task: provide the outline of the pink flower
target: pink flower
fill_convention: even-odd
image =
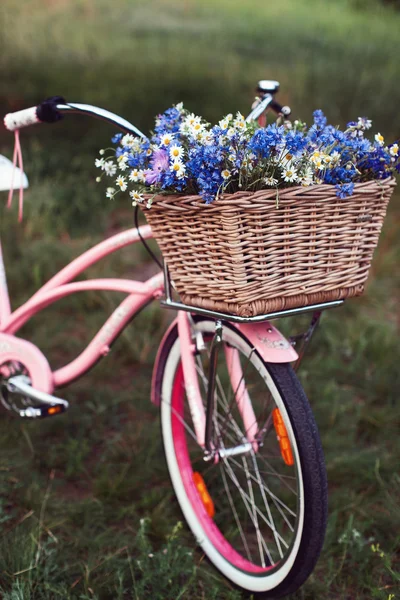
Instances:
[[[159,177],[159,172],[153,171],[155,170],[147,169],[149,170],[145,170],[144,173],[146,184],[151,185],[157,182],[157,181]]]
[[[144,171],[145,178],[147,184],[151,185],[158,182],[160,178],[162,172],[166,171],[169,167],[169,163],[168,152],[163,149],[159,149],[154,152],[152,157],[151,162],[152,169]]]

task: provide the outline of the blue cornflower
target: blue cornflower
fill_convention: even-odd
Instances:
[[[307,140],[301,132],[295,132],[291,130],[285,135],[285,144],[286,148],[290,154],[295,155],[301,153],[305,148],[307,144]]]
[[[112,143],[116,144],[119,143],[123,136],[123,134],[121,133],[116,133],[111,139]]]
[[[340,199],[344,199],[352,195],[354,190],[354,184],[355,183],[351,182],[350,183],[338,184],[334,187],[336,187],[336,194]]]
[[[322,129],[326,126],[327,122],[327,120],[322,110],[319,109],[313,112],[314,123],[318,128]]]
[[[335,132],[337,131],[333,126],[327,125],[329,126],[324,127],[319,136],[319,142],[325,146],[329,146],[335,142]]]
[[[273,124],[268,126],[265,128],[261,128],[257,130],[249,142],[248,147],[255,153],[260,155],[264,158],[270,156],[272,150],[274,150],[281,145],[284,139],[284,127]]]

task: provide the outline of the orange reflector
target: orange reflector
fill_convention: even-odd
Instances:
[[[58,413],[62,411],[62,409],[61,405],[55,405],[57,406],[53,406],[48,409],[48,413],[49,415],[53,415]]]
[[[274,425],[280,447],[282,457],[285,463],[290,466],[294,464],[293,453],[292,455],[291,447],[286,428],[281,414],[279,409],[275,408],[272,413]]]
[[[204,506],[209,517],[213,518],[215,514],[215,509],[213,501],[208,491],[207,487],[201,474],[197,472],[193,472],[193,480],[196,487],[200,496],[202,502]]]

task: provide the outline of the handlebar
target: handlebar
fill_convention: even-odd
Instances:
[[[75,113],[89,115],[109,122],[126,132],[131,133],[144,139],[148,138],[142,132],[131,123],[118,115],[102,108],[87,104],[75,103],[67,103],[62,97],[54,97],[46,100],[39,105],[13,113],[8,113],[4,118],[4,126],[10,131],[12,131],[38,123],[46,122],[51,123],[59,120],[63,117],[63,113]]]
[[[253,105],[252,110],[246,119],[246,122],[250,122],[257,119],[261,117],[266,110],[270,108],[278,115],[282,115],[286,118],[290,117],[291,111],[290,107],[286,106],[282,106],[276,101],[271,93],[265,93],[261,99],[257,99]]]
[[[148,137],[131,123],[118,115],[102,108],[87,104],[77,103],[67,103],[62,97],[56,96],[46,100],[37,106],[12,113],[8,113],[4,118],[4,126],[10,131],[15,131],[21,128],[29,126],[33,124],[45,122],[50,123],[55,122],[63,118],[63,113],[74,113],[87,115],[104,120],[116,126],[125,132],[133,134],[143,139]],[[252,110],[246,119],[247,123],[261,117],[266,110],[271,109],[279,115],[288,118],[292,110],[287,106],[282,106],[274,99],[274,95],[279,88],[279,82],[266,80],[259,82],[257,90],[262,92],[262,97],[257,99],[253,105]]]

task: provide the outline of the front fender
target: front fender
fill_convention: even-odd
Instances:
[[[164,370],[160,370],[159,367],[164,354],[164,348],[170,347],[169,339],[172,335],[175,340],[175,335],[173,331],[177,326],[177,317],[170,325],[163,337],[158,348],[156,358],[154,364],[152,376],[151,389],[151,402],[157,406],[159,406],[161,401],[161,385],[160,376],[162,379],[163,371]]]
[[[255,348],[265,362],[276,363],[282,363],[293,362],[298,359],[298,355],[288,340],[272,325],[268,321],[255,324],[237,324],[231,323],[238,331],[244,335]],[[176,332],[173,330],[178,327],[178,319],[175,319],[171,324],[161,340],[157,353],[153,369],[151,391],[151,400],[153,404],[160,405],[160,393],[161,383],[158,377],[162,377],[163,371],[159,369],[160,364],[171,343],[176,337]]]
[[[276,363],[284,363],[296,361],[298,359],[298,355],[289,341],[272,325],[267,321],[254,324],[251,323],[241,324],[235,324],[235,326],[253,345],[265,362]]]

